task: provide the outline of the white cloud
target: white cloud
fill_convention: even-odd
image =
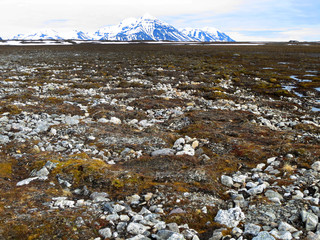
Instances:
[[[296,29],[288,30],[293,27],[291,22],[293,16],[286,16],[299,10],[294,7],[297,2],[292,0],[217,0],[89,0],[0,0],[0,36],[10,35],[18,33],[26,33],[36,31],[39,29],[50,28],[65,32],[72,29],[80,29],[86,31],[94,31],[103,26],[117,24],[125,18],[132,17],[138,18],[147,12],[177,27],[200,27],[209,26],[218,28],[228,33],[236,40],[277,40],[302,39],[306,36],[310,39],[319,39],[319,28],[313,30],[308,24],[302,29],[298,24]],[[269,31],[280,31],[271,35],[266,34]]]
[[[54,0],[50,1],[38,0],[1,0],[0,17],[0,21],[7,24],[0,24],[0,33],[28,32],[38,28],[51,27],[57,27],[57,24],[49,21],[62,19],[67,20],[64,25],[60,24],[60,27],[69,28],[67,27],[92,30],[105,25],[116,24],[123,19],[129,17],[138,17],[147,12],[160,18],[166,16],[175,16],[189,14],[202,14],[204,12],[210,13],[208,17],[232,11],[239,7],[248,0],[226,0],[222,1],[218,0],[92,0],[88,1],[70,0]]]
[[[302,41],[304,40],[309,41],[313,41],[317,39],[319,42],[320,40],[320,24],[319,26],[311,28],[299,28],[285,31],[281,32],[281,36],[284,38],[292,40],[297,40]]]

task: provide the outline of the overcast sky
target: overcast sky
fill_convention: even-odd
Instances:
[[[275,41],[280,40],[285,41],[292,40],[320,41],[320,0],[49,0],[0,0],[0,37],[10,36],[19,33],[30,33],[42,29],[49,28],[64,32],[75,29],[92,32],[104,26],[117,24],[126,17],[139,17],[148,13],[178,28],[189,27],[197,28],[206,27],[215,27],[228,34],[237,41],[253,41],[268,40]]]

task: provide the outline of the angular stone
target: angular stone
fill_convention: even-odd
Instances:
[[[270,199],[274,198],[278,198],[279,200],[283,200],[283,199],[282,195],[275,191],[271,190],[268,190],[265,192],[265,196]]]
[[[164,148],[162,149],[156,150],[151,153],[151,156],[168,156],[175,155],[175,150],[168,148]]]
[[[132,222],[127,226],[127,231],[130,233],[134,235],[142,234],[149,229],[145,226],[141,224]]]
[[[292,236],[290,232],[286,231],[278,231],[277,229],[273,229],[270,233],[271,234],[275,237],[280,240],[291,240],[292,238]]]
[[[195,155],[195,151],[190,144],[186,144],[185,146],[184,144],[183,150],[176,153],[176,155],[188,155],[193,156]]]
[[[192,143],[192,148],[195,149],[199,146],[199,140],[198,142],[197,140]]]
[[[157,239],[162,240],[183,240],[185,239],[182,234],[177,233],[172,231],[166,230],[159,230],[156,235],[151,235],[153,236]]]
[[[312,231],[316,229],[318,222],[318,216],[312,213],[308,212],[304,210],[301,213],[301,217],[303,222],[305,222],[305,225],[306,231]]]
[[[227,230],[225,229],[218,229],[214,231],[211,237],[211,238],[208,239],[210,240],[221,240],[223,236],[222,231]]]
[[[110,121],[108,122],[115,124],[121,124],[122,123],[120,119],[116,117],[111,117]]]
[[[257,236],[252,239],[253,240],[275,240],[275,238],[267,232],[265,231],[261,232],[257,235]]]
[[[247,176],[243,175],[239,175],[237,176],[233,176],[232,180],[235,182],[240,183],[242,184],[246,182],[246,180]]]
[[[231,187],[233,185],[233,181],[231,177],[226,175],[222,175],[221,178],[221,183],[226,186]]]
[[[106,217],[106,220],[109,221],[113,221],[113,222],[118,220],[120,218],[118,214],[114,213],[116,214],[111,214]]]
[[[18,182],[16,185],[16,186],[20,186],[27,185],[32,181],[33,181],[39,178],[40,177],[31,177],[33,178],[28,178]]]
[[[38,177],[48,176],[49,175],[49,171],[48,170],[46,167],[44,167],[42,168],[33,175],[33,176]]]
[[[102,228],[104,229],[100,229],[99,232],[99,233],[102,237],[107,238],[107,239],[112,237],[112,232],[110,228]]]
[[[130,220],[129,216],[125,215],[120,215],[120,220],[124,222],[126,222]]]
[[[244,233],[247,234],[253,235],[254,236],[258,235],[261,229],[262,228],[258,225],[252,224],[253,223],[248,223],[246,224],[245,225],[245,229]]]
[[[259,194],[263,192],[266,187],[266,185],[264,184],[260,184],[262,185],[259,185],[255,187],[248,190],[248,193],[253,196]]]
[[[0,144],[6,144],[10,142],[9,137],[6,135],[0,135]]]
[[[278,230],[281,231],[287,231],[291,233],[298,231],[298,230],[291,225],[285,222],[281,222],[278,227]]]
[[[311,166],[312,169],[316,171],[320,171],[320,161],[315,161],[317,162],[314,162]]]
[[[74,117],[70,116],[67,116],[64,121],[67,125],[74,125],[79,124],[79,116],[72,116]]]
[[[131,238],[127,238],[126,240],[151,240],[151,239],[141,234],[137,235]]]
[[[237,208],[233,208],[226,210],[219,210],[214,220],[219,223],[225,225],[230,228],[236,227],[240,222],[241,221],[245,219],[245,215],[244,214],[239,207],[235,207]]]
[[[105,118],[100,118],[98,121],[98,123],[108,123],[108,120]]]
[[[173,148],[178,150],[182,150],[185,143],[185,139],[184,138],[180,138],[176,140],[173,146]]]

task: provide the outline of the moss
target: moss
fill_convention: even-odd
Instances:
[[[12,171],[12,163],[0,163],[0,177],[4,178],[8,178],[11,177]]]
[[[50,104],[62,104],[64,100],[59,98],[54,97],[51,97],[47,98],[43,100],[45,102],[43,103]]]
[[[208,100],[226,99],[228,99],[229,98],[227,94],[223,92],[218,91],[214,91],[216,92],[213,92],[205,94],[204,95],[203,97]]]
[[[279,97],[282,96],[288,97],[292,97],[295,95],[293,94],[287,90],[283,89],[281,89],[276,91],[275,90],[274,95]]]
[[[54,170],[52,175],[54,176],[58,174],[65,174],[68,176],[72,176],[73,182],[76,186],[80,185],[84,183],[90,179],[95,179],[104,178],[104,176],[109,168],[109,165],[108,165],[104,162],[100,160],[90,159],[68,159],[67,161],[61,162],[60,162]]]
[[[18,106],[14,105],[8,105],[4,107],[0,110],[0,113],[9,112],[11,114],[20,114],[22,111]]]
[[[123,188],[124,186],[124,182],[118,179],[114,179],[111,183],[112,186],[116,188]]]

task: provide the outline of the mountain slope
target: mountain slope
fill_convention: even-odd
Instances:
[[[68,33],[60,33],[54,30],[48,29],[42,30],[38,32],[26,35],[22,34],[19,34],[10,39],[17,40],[41,40],[45,39],[54,40],[100,40],[123,41],[147,40],[148,41],[199,41],[204,42],[227,41],[235,41],[224,33],[214,28],[196,29],[189,28],[178,30],[173,26],[150,15],[147,14],[138,19],[130,18],[123,20],[120,24],[112,26],[108,26],[100,29],[92,34],[91,35],[82,31],[74,30]]]
[[[74,40],[92,40],[92,36],[91,36],[87,33],[86,33],[82,31],[74,30],[69,33],[61,34],[61,35],[63,39]]]
[[[41,30],[38,32],[30,34],[19,34],[13,37],[13,40],[33,40],[50,39],[58,40],[63,39],[57,31],[50,29],[43,29],[45,30]]]
[[[234,42],[234,40],[224,33],[214,28],[204,28],[200,29],[187,28],[183,29],[180,29],[180,31],[191,38],[195,39],[196,41],[207,42],[214,42],[218,41],[229,42]]]
[[[180,32],[177,29],[170,25],[149,15],[145,15],[138,19],[134,19],[130,18],[123,21],[118,25],[104,28],[99,30],[94,34],[93,38],[99,40],[116,40],[121,41],[144,40],[152,40],[159,41],[163,40],[172,41],[193,41],[193,39]]]

